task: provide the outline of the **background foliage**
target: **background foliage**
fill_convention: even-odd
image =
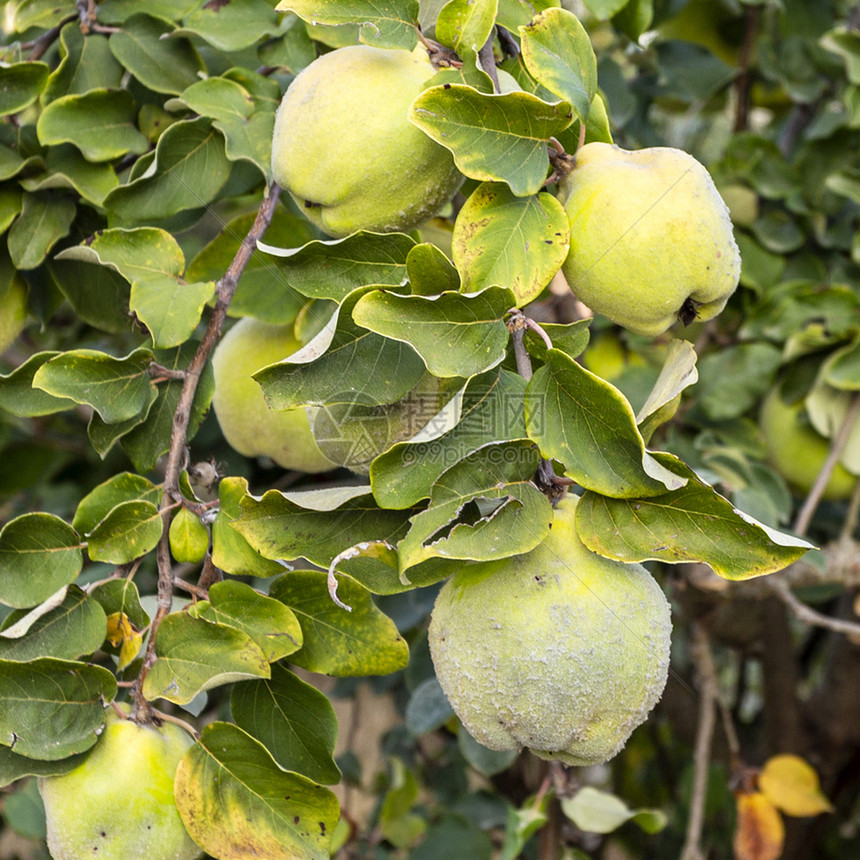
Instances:
[[[550,2],[294,2],[277,12],[270,1],[22,0],[4,5],[0,106],[0,518],[0,736],[35,715],[57,730],[0,749],[3,794],[0,857],[45,857],[41,806],[32,776],[60,771],[88,749],[106,697],[140,674],[147,625],[159,618],[157,659],[143,679],[143,696],[205,725],[193,772],[218,765],[218,748],[257,765],[336,821],[329,787],[336,787],[344,817],[333,840],[342,857],[479,858],[548,857],[855,857],[860,849],[860,726],[856,532],[858,499],[832,502],[790,487],[768,463],[757,413],[775,386],[805,399],[813,424],[835,440],[856,414],[860,384],[860,17],[848,0],[587,0],[563,4],[583,22],[526,34],[518,30]],[[648,558],[631,509],[644,498],[680,497],[653,476],[687,474],[693,536],[722,503],[822,547],[769,578],[733,581],[785,566],[799,554],[797,544],[763,530],[734,544],[739,518],[717,535],[724,554],[707,558],[721,576],[668,548],[652,565],[674,606],[673,667],[665,697],[621,755],[603,767],[565,772],[524,755],[491,753],[461,731],[434,678],[425,627],[438,584],[465,560],[491,558],[483,543],[451,534],[441,559],[426,539],[452,522],[464,498],[485,499],[499,482],[545,526],[544,498],[527,482],[535,469],[527,436],[580,480],[576,457],[607,460],[585,499],[591,545],[613,555],[601,515],[626,523],[636,558]],[[496,235],[466,236],[462,226],[490,214],[504,230],[513,207],[526,237],[559,211],[544,186],[550,136],[573,153],[582,123],[587,137],[634,149],[664,144],[688,150],[708,166],[730,207],[743,260],[741,286],[719,318],[674,333],[695,348],[632,336],[596,318],[588,334],[573,296],[547,283],[563,258],[555,247],[493,264]],[[470,178],[453,208],[414,235],[362,236],[329,246],[288,199],[267,194],[273,113],[292,77],[323,51],[359,41],[408,48],[416,43],[415,15],[425,31],[460,54],[464,69],[447,71],[450,90],[418,97],[430,136],[453,133],[460,167]],[[210,411],[213,377],[199,350],[234,285],[228,315],[294,324],[299,340],[310,341],[338,304],[337,355],[259,377],[274,405],[321,404],[339,421],[335,446],[347,446],[373,483],[344,469],[311,477],[238,455],[227,446]],[[470,138],[461,120],[492,88],[475,61],[496,22],[520,42],[523,53],[500,62],[523,86]],[[398,421],[414,419],[408,396],[426,371],[443,381],[440,406],[465,385],[473,422],[443,414],[433,444],[397,439]],[[187,547],[204,521],[211,552],[174,559],[178,598],[165,618],[156,600],[159,565],[171,567],[164,527],[174,512]],[[528,391],[517,370],[503,318],[514,304],[545,326],[556,350],[525,334],[536,373]],[[576,421],[576,405],[588,395],[612,416],[609,437],[587,450],[595,427]],[[340,609],[329,597],[326,572],[333,559],[360,541],[385,541],[338,567]],[[54,715],[11,693],[25,678],[43,692],[63,678]],[[271,223],[235,285],[237,256],[261,209]],[[367,454],[350,433],[371,415],[384,417],[384,444]],[[272,812],[248,777],[232,786],[256,823]],[[542,535],[536,528],[513,532],[499,515],[506,553],[527,551]],[[834,452],[857,474],[860,444],[843,437]],[[455,350],[437,350],[438,340],[475,318]],[[568,405],[535,424],[536,399]],[[668,422],[659,410],[683,392],[680,408]],[[389,372],[368,380],[364,362],[374,359]],[[548,103],[537,140],[525,132]],[[402,323],[433,323],[425,340]],[[519,414],[499,414],[498,402],[521,403]],[[618,389],[582,374],[575,358]],[[216,822],[206,849],[221,854]],[[572,77],[559,57],[583,59]],[[648,400],[664,366],[662,397]]]

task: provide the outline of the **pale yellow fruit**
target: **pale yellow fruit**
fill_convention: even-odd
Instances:
[[[291,194],[308,218],[331,236],[342,237],[359,230],[385,232],[410,230],[437,213],[463,182],[450,152],[407,121],[407,110],[435,71],[421,45],[412,52],[355,45],[324,54],[299,73],[290,85],[276,114],[272,151],[272,171],[277,182]]]
[[[629,152],[611,144],[596,142],[585,145],[577,153],[575,166],[563,183],[560,194],[571,225],[571,247],[562,269],[573,293],[590,308],[635,333],[651,336],[662,334],[680,318],[687,323],[695,319],[708,320],[720,312],[738,284],[741,258],[733,236],[729,212],[706,169],[689,154],[674,148],[658,147]]]
[[[760,414],[760,427],[764,438],[768,460],[796,492],[806,495],[811,489],[829,453],[830,440],[818,433],[804,416],[804,404],[802,399],[787,404],[782,398],[780,388],[773,388],[764,400]],[[858,478],[837,462],[825,489],[823,498],[834,501],[844,500],[850,497]]]
[[[574,526],[577,498],[564,499],[556,509],[549,537],[534,550],[493,565],[465,567],[448,581],[438,596],[431,618],[429,641],[437,677],[456,714],[476,740],[494,750],[530,749],[542,758],[556,759],[570,765],[590,765],[613,758],[660,698],[667,678],[671,627],[670,608],[659,586],[643,566],[613,561],[594,554],[583,545]]]
[[[109,708],[104,730],[96,745],[84,762],[68,774],[41,779],[39,785],[46,812],[48,849],[53,860],[131,860],[136,857],[151,860],[192,860],[203,853],[188,834],[175,805],[173,786],[177,763],[194,741],[192,737],[176,725],[165,723],[161,728],[141,725],[119,717]]]
[[[310,428],[308,411],[302,407],[278,411],[269,408],[259,384],[252,378],[254,373],[289,356],[301,346],[293,336],[293,325],[273,325],[246,316],[235,324],[221,340],[214,353],[212,361],[215,383],[215,391],[212,404],[225,439],[238,453],[251,457],[264,456],[270,458],[284,468],[315,472],[331,469],[334,464],[320,452]]]

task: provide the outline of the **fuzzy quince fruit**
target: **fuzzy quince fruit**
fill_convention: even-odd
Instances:
[[[809,493],[829,453],[830,441],[816,430],[805,415],[803,398],[789,404],[783,399],[780,386],[771,390],[763,402],[759,418],[760,427],[765,443],[768,460],[775,470],[780,473],[794,490],[805,495]],[[844,500],[850,497],[859,478],[837,462],[822,497],[834,501]]]
[[[449,200],[462,181],[450,152],[407,121],[407,110],[435,71],[421,45],[411,52],[357,45],[341,48],[319,57],[297,75],[287,90],[276,115],[272,152],[272,171],[277,182],[288,191],[310,220],[331,236],[342,237],[359,230],[384,232],[408,231],[434,215]]]
[[[494,750],[530,749],[542,758],[559,760],[570,765],[588,765],[606,761],[615,755],[660,698],[667,678],[671,627],[670,608],[660,588],[644,567],[606,559],[585,548],[574,527],[576,497],[563,500],[556,510],[549,536],[538,548],[495,564],[463,568],[442,587],[431,616],[429,643],[438,680],[461,722],[480,743]]]
[[[573,292],[590,308],[635,333],[654,337],[664,332],[679,318],[688,323],[695,319],[708,320],[720,312],[737,286],[740,273],[740,255],[733,236],[729,212],[706,169],[694,157],[676,148],[658,147],[629,152],[604,142],[588,143],[577,152],[575,166],[562,184],[560,195],[571,224],[571,247],[562,269]]]
[[[251,376],[265,366],[281,361],[301,347],[295,338],[292,325],[273,325],[248,317],[237,322],[219,342],[212,359],[215,387],[212,403],[224,437],[234,450],[248,457],[267,456],[284,468],[315,472],[331,469],[334,465],[319,449],[312,434],[307,410],[303,408],[276,411],[269,408],[259,385]]]
[[[109,709],[103,732],[92,752],[81,765],[69,773],[40,780],[39,786],[46,812],[48,848],[53,860],[83,860],[96,857],[100,860],[130,860],[135,857],[156,860],[192,860],[203,853],[188,834],[174,803],[174,777],[179,760],[193,743],[193,738],[176,725],[166,723],[160,728],[122,719]]]

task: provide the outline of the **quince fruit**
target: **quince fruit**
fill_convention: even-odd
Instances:
[[[267,456],[284,468],[312,472],[329,470],[335,465],[319,450],[311,431],[308,411],[302,407],[280,411],[270,410],[259,385],[252,377],[259,369],[282,360],[299,349],[300,343],[295,339],[293,326],[269,324],[246,316],[235,324],[220,341],[213,355],[212,361],[215,383],[215,391],[212,404],[225,439],[238,453],[251,457]]]
[[[463,182],[450,153],[407,120],[408,108],[435,72],[425,49],[419,45],[414,51],[383,49],[362,45],[343,47],[318,58],[298,74],[288,88],[276,115],[272,152],[273,177],[290,194],[311,221],[331,236],[343,237],[359,230],[383,232],[408,231],[437,213]]]
[[[101,860],[130,860],[135,857],[156,860],[192,860],[202,853],[187,832],[174,802],[174,778],[178,762],[194,741],[192,737],[176,725],[166,723],[161,727],[137,724],[108,710],[105,727],[95,747],[83,763],[67,774],[40,779],[39,786],[46,812],[48,849],[53,860],[80,860],[97,857]]]
[[[708,320],[720,312],[740,281],[740,255],[733,236],[729,212],[706,169],[694,157],[676,148],[656,147],[630,152],[611,144],[596,142],[587,144],[577,151],[575,166],[561,184],[560,195],[571,224],[571,247],[562,270],[574,294],[594,311],[637,334],[656,336],[666,331],[679,318],[688,323],[695,319]]]
[[[613,561],[591,552],[581,541],[574,525],[577,497],[567,497],[557,507],[548,538],[534,550],[497,563],[462,568],[441,589],[430,618],[429,643],[437,677],[457,716],[478,742],[493,750],[515,750],[525,746],[544,759],[557,759],[568,765],[587,765],[604,762],[618,753],[635,727],[642,723],[663,692],[668,672],[671,625],[669,605],[659,586],[643,566]]]
[[[768,461],[795,491],[805,495],[809,493],[829,453],[831,441],[817,431],[805,415],[803,398],[790,403],[783,399],[780,386],[770,390],[763,403],[759,418],[760,428],[764,438]],[[823,493],[823,498],[833,501],[845,500],[850,497],[858,478],[841,464],[837,463]]]

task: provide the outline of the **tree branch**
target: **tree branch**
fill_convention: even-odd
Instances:
[[[239,280],[256,247],[271,222],[279,198],[280,188],[274,183],[269,187],[252,226],[242,242],[225,274],[218,283],[216,291],[216,303],[203,338],[185,371],[179,399],[174,413],[170,446],[166,462],[163,493],[160,508],[163,524],[163,532],[157,548],[158,581],[157,588],[157,610],[153,620],[142,669],[134,688],[133,718],[141,723],[151,721],[152,708],[142,695],[143,681],[155,660],[155,645],[159,624],[171,612],[174,584],[174,579],[169,544],[169,529],[170,513],[175,501],[180,501],[179,478],[187,457],[187,434],[193,403],[202,373],[219,338],[224,321]]]
[[[829,481],[833,471],[846,445],[852,428],[860,411],[860,394],[856,394],[852,401],[837,435],[833,438],[829,453],[796,519],[794,526],[795,533],[802,536],[808,531],[812,519]]]
[[[697,732],[694,751],[694,778],[690,808],[681,860],[705,860],[700,843],[704,822],[704,811],[707,795],[707,783],[716,713],[716,709],[719,693],[708,636],[700,623],[694,622],[691,626],[692,646],[691,655],[696,667],[701,691]]]

